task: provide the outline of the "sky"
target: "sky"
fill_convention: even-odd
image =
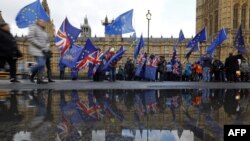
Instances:
[[[131,9],[134,9],[133,21],[133,25],[135,29],[137,36],[143,34],[146,38],[147,34],[147,25],[146,14],[149,9],[152,15],[152,19],[150,22],[150,34],[154,37],[172,37],[170,36],[177,37],[181,28],[182,29],[186,37],[192,37],[195,33],[196,0],[47,0],[51,13],[51,19],[53,19],[56,31],[57,31],[65,17],[67,16],[70,22],[75,26],[79,28],[84,21],[84,17],[87,16],[90,25],[92,29],[92,36],[103,37],[104,35],[104,28],[101,23],[101,22],[105,17],[107,15],[109,19],[115,18],[121,14]],[[15,23],[15,18],[19,10],[28,4],[33,2],[36,0],[0,0],[0,10],[2,11],[2,15],[6,22],[8,22],[11,26],[13,34],[22,35],[22,34],[26,35],[29,31],[26,29],[18,29]],[[129,36],[133,33],[124,35]]]

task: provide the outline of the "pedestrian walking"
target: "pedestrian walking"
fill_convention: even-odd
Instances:
[[[17,46],[16,40],[10,32],[10,28],[9,24],[5,23],[6,22],[1,22],[0,25],[0,59],[1,65],[0,67],[3,67],[7,61],[10,69],[10,82],[14,83],[15,82],[20,82],[17,80],[16,71],[16,65],[18,58],[22,57],[22,55]]]
[[[34,83],[34,78],[37,74],[37,84],[45,84],[47,83],[43,80],[43,76],[44,68],[46,64],[46,59],[49,52],[49,38],[48,34],[45,30],[46,23],[44,20],[40,19],[36,21],[37,22],[29,27],[29,33],[28,37],[29,45],[29,51],[30,55],[32,55],[36,61],[37,64],[31,69],[31,72],[30,81]]]

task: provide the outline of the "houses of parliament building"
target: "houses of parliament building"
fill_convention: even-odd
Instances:
[[[220,60],[224,61],[230,52],[235,52],[236,54],[236,49],[233,47],[235,36],[240,25],[242,24],[246,47],[247,47],[249,51],[250,44],[250,0],[196,0],[196,32],[199,32],[203,27],[207,27],[207,31],[208,39],[206,43],[202,43],[200,47],[200,52],[194,52],[188,61],[192,62],[198,59],[200,55],[206,53],[206,48],[210,45],[211,41],[215,38],[219,30],[223,27],[227,28],[228,34],[228,39],[215,51],[214,56]],[[116,50],[122,46],[127,47],[127,51],[120,63],[123,64],[125,63],[127,57],[133,57],[134,49],[135,44],[132,45],[133,41],[132,37],[113,36],[105,35],[105,37],[100,37],[92,36],[91,31],[91,27],[86,16],[81,27],[82,32],[76,43],[82,46],[84,46],[86,39],[90,38],[94,45],[98,47],[103,51],[107,51],[110,47],[114,47]],[[150,53],[151,53],[165,57],[168,62],[171,58],[173,53],[173,47],[175,44],[177,39],[172,37],[168,38],[162,37],[158,38],[154,38],[151,36],[149,40],[150,44],[149,43]],[[53,53],[52,62],[52,72],[55,76],[59,74],[59,70],[58,63],[60,55],[55,46],[53,38],[56,32],[52,21],[50,21],[47,26],[46,30],[50,34],[51,38],[51,49]],[[28,43],[26,37],[22,36],[23,37],[16,37],[19,47],[24,56],[20,62],[26,62],[33,61],[33,57],[29,55],[27,51]],[[181,62],[185,60],[185,56],[189,50],[186,48],[186,44],[192,39],[185,39],[179,46],[177,49],[177,57]],[[50,15],[50,10],[48,5],[47,0],[43,0],[42,4],[46,12]],[[104,25],[109,23],[107,16],[102,24]],[[0,20],[4,20],[1,11],[0,13]],[[145,47],[148,47],[147,40],[145,38]],[[3,13],[4,16],[4,10]]]

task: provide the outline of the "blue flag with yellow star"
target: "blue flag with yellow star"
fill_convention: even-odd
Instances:
[[[198,43],[203,42],[207,40],[206,28],[204,28],[187,44],[187,47],[190,48],[197,46]]]
[[[105,26],[105,34],[110,35],[121,35],[127,33],[133,32],[135,31],[132,25],[133,10],[134,9],[130,10],[117,17],[112,23]]]
[[[178,43],[182,42],[185,38],[184,34],[182,30],[180,30],[179,34]]]
[[[70,51],[67,51],[64,55],[63,57],[62,55],[61,63],[70,68],[75,68],[78,60],[79,60],[83,52],[83,47],[78,46],[74,44],[73,44],[69,50]]]
[[[240,54],[246,54],[247,52],[245,44],[243,35],[242,26],[240,26],[240,28],[238,30],[235,41],[234,42],[234,46],[238,51]]]
[[[223,41],[227,39],[227,34],[225,28],[222,28],[216,38],[207,49],[207,53],[211,55],[213,54],[213,52],[216,48],[217,47],[221,44],[223,43]]]
[[[30,24],[34,24],[38,19],[41,19],[45,21],[49,21],[50,19],[46,12],[42,6],[40,2],[40,0],[38,0],[26,6],[20,10],[16,17],[16,23],[19,28],[25,28],[29,26]]]

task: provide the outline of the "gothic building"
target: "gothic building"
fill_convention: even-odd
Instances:
[[[227,29],[228,33],[228,38],[218,50],[217,48],[217,54],[220,58],[224,59],[228,54],[230,52],[236,52],[236,50],[233,46],[233,42],[234,42],[237,31],[237,30],[241,24],[242,25],[245,39],[246,46],[247,46],[249,51],[250,41],[250,1],[248,0],[196,0],[196,6],[197,4],[196,11],[196,32],[199,32],[203,27],[207,27],[208,35],[208,42],[211,42],[215,37],[219,30],[224,27]]]
[[[81,25],[81,31],[82,29],[81,34],[81,36],[84,37],[91,38],[91,28],[89,24],[88,25],[88,20],[86,16],[84,19],[84,23],[85,24]]]
[[[196,61],[201,55],[205,53],[207,48],[215,37],[219,30],[223,27],[227,28],[228,32],[228,38],[215,52],[215,57],[221,59],[223,62],[230,52],[235,52],[236,54],[236,49],[233,48],[233,44],[236,33],[238,27],[242,24],[244,31],[245,42],[249,51],[250,41],[250,7],[250,0],[197,0],[196,15],[196,32],[199,32],[202,28],[206,26],[208,30],[208,34],[209,40],[205,43],[201,44],[200,48],[200,52],[193,52],[189,60],[191,62]],[[100,48],[104,52],[113,46],[117,50],[122,46],[126,47],[127,51],[124,57],[119,63],[119,65],[124,65],[128,56],[133,58],[135,44],[132,44],[134,40],[130,37],[114,36],[105,35],[105,37],[92,37],[91,29],[86,16],[83,23],[80,28],[81,28],[82,32],[76,43],[81,46],[84,46],[86,39],[90,38],[94,45]],[[160,56],[164,56],[168,62],[172,57],[173,53],[173,47],[177,41],[177,39],[172,37],[168,38],[163,37],[155,38],[151,36],[149,40],[149,52]],[[60,55],[55,47],[53,37],[55,33],[53,22],[52,19],[48,24],[46,29],[51,37],[51,49],[53,53],[52,62],[52,72],[54,76],[59,74],[58,62]],[[28,54],[27,49],[28,43],[26,37],[17,37],[18,45],[21,51],[24,55],[23,59],[19,62],[26,62],[33,61],[33,57]],[[187,50],[186,45],[191,39],[185,39],[177,48],[177,57],[182,63],[185,59],[185,56],[189,50],[189,47]],[[46,12],[50,15],[50,10],[48,5],[47,0],[43,0],[42,4]],[[104,26],[112,22],[112,20],[109,20],[107,16],[102,23]],[[147,42],[148,38],[144,38],[145,44],[144,50],[145,52],[148,46]],[[4,20],[3,19],[0,11],[0,20]],[[86,76],[84,72],[79,74]],[[68,68],[66,72],[70,71]],[[71,73],[65,73],[69,75]]]
[[[55,29],[54,26],[53,21],[51,18],[50,21],[47,23],[46,30],[49,34],[51,38],[52,37],[53,37],[55,33]],[[50,16],[50,10],[48,5],[47,0],[43,0],[42,3],[42,5],[48,15]]]

